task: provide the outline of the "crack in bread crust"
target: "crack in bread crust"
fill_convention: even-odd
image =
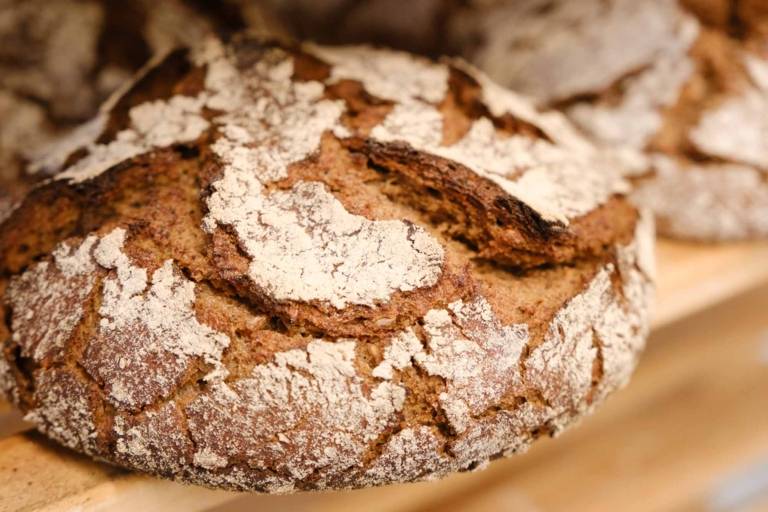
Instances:
[[[534,168],[541,179],[552,172],[553,184],[542,196],[561,200],[561,158],[571,151],[584,172],[600,173],[599,156],[556,119],[540,117],[519,98],[493,89],[480,74],[466,68],[462,85],[449,80],[459,69],[378,50],[290,47],[238,38],[229,47],[213,41],[192,52],[190,64],[167,74],[148,73],[146,90],[139,79],[98,141],[82,149],[58,178],[35,189],[0,228],[0,279],[5,322],[1,330],[0,386],[41,430],[65,445],[126,467],[209,486],[268,492],[358,487],[424,479],[481,467],[490,459],[522,450],[540,434],[557,432],[627,381],[646,336],[653,273],[647,257],[653,238],[650,222],[629,207],[619,180],[597,178],[584,213],[559,220],[550,219],[500,185],[502,179],[514,183]],[[493,180],[476,171],[468,157],[463,165],[409,141],[376,141],[376,131],[394,111],[378,109],[390,103],[424,110],[443,119],[433,135],[450,147],[469,135],[468,126],[485,119],[491,140],[525,140],[547,151],[531,153],[533,161]],[[406,65],[416,74],[404,88],[393,87],[389,74]],[[313,269],[295,286],[284,279],[292,265],[295,272]],[[361,55],[375,64],[372,77],[361,68]],[[557,158],[542,165],[534,158],[553,150]],[[352,109],[363,122],[343,122],[343,115]],[[169,82],[157,93],[155,77]]]

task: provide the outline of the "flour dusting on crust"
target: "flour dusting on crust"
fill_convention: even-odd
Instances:
[[[76,375],[69,370],[54,368],[40,369],[37,375],[35,395],[36,407],[27,413],[24,419],[55,440],[69,448],[91,454],[97,453],[96,441],[97,435],[91,400],[92,390]]]
[[[385,348],[383,361],[371,371],[373,376],[384,379],[392,379],[394,370],[401,370],[411,365],[412,359],[416,354],[422,351],[423,347],[420,341],[411,328],[407,329],[394,337],[389,345]]]
[[[192,443],[182,428],[183,416],[174,403],[167,403],[157,410],[149,411],[137,417],[127,417],[119,416],[115,418],[113,429],[116,439],[116,453],[120,461],[150,472],[165,471],[170,470],[180,472],[188,463],[189,455],[193,450]]]
[[[434,104],[441,102],[447,92],[448,70],[446,66],[433,63],[406,53],[389,50],[378,50],[367,46],[325,47],[311,44],[306,46],[310,51],[326,62],[332,65],[330,83],[334,83],[343,80],[352,80],[361,82],[367,92],[381,99],[399,102],[408,102],[418,98]]]
[[[100,238],[92,234],[74,248],[65,243],[53,250],[53,262],[40,262],[12,281],[8,294],[14,313],[12,319],[14,341],[20,345],[24,355],[38,361],[48,357],[57,357],[83,317],[84,305],[91,293],[101,272],[112,269],[115,275],[104,277],[97,334],[86,347],[86,369],[105,384],[110,400],[128,407],[137,407],[151,403],[160,396],[166,396],[173,389],[193,358],[199,358],[211,368],[205,379],[210,380],[225,378],[226,372],[221,363],[222,352],[229,342],[227,337],[198,322],[194,314],[195,285],[179,274],[169,259],[149,277],[146,270],[133,265],[122,250],[126,234],[124,229],[119,228]]]
[[[33,158],[32,162],[26,167],[26,172],[31,175],[40,174],[54,174],[64,167],[67,159],[78,149],[93,145],[104,130],[108,119],[106,115],[100,114],[88,122],[79,126],[68,133],[61,135],[42,147]]]
[[[543,343],[533,349],[530,356],[525,362],[526,376],[529,382],[540,391],[547,402],[560,410],[577,407],[584,402],[591,387],[593,363],[597,355],[597,343],[594,339],[594,323],[603,312],[599,306],[606,304],[611,293],[611,284],[610,277],[614,269],[613,265],[609,265],[599,271],[597,275],[591,282],[585,292],[571,299],[566,307],[560,310],[550,324]]]
[[[655,213],[659,230],[676,237],[703,240],[740,240],[768,233],[768,192],[763,173],[755,168],[739,164],[717,163],[687,164],[662,155],[653,155],[652,162],[656,174],[653,180],[642,182],[634,192],[637,202],[651,208]],[[680,197],[687,197],[687,201],[680,201]]]
[[[8,292],[8,299],[13,311],[11,321],[14,341],[20,345],[23,355],[38,361],[59,355],[72,335],[76,327],[83,317],[84,304],[91,293],[96,280],[95,267],[89,254],[97,238],[90,235],[76,249],[65,243],[61,244],[53,253],[53,262],[41,262],[33,266],[21,275],[12,279]]]
[[[88,154],[79,160],[65,171],[57,175],[55,179],[68,180],[77,183],[98,176],[108,169],[124,161],[148,152],[156,148],[167,146],[176,143],[189,142],[200,136],[208,127],[208,122],[199,114],[203,103],[201,98],[195,98],[184,96],[175,96],[167,100],[158,100],[133,107],[129,112],[131,125],[117,134],[115,140],[106,144],[98,144],[92,143],[87,146]]]
[[[454,465],[450,457],[445,454],[441,453],[443,441],[435,433],[432,428],[425,426],[421,426],[402,430],[389,439],[380,456],[360,475],[354,474],[355,479],[361,481],[364,486],[382,485],[391,482],[408,482],[426,479],[437,479],[449,472]]]
[[[248,377],[227,384],[219,383],[188,406],[189,428],[198,450],[195,461],[208,470],[227,465],[230,458],[245,456],[250,465],[258,467],[273,467],[289,481],[304,478],[317,469],[328,477],[360,464],[360,458],[372,442],[393,422],[405,399],[405,389],[386,381],[367,392],[354,366],[355,342],[351,340],[340,340],[333,343],[317,340],[310,343],[306,350],[294,350],[276,354],[273,362],[256,366]]]
[[[632,0],[588,1],[568,1],[525,0],[518,2],[501,2],[456,18],[453,24],[454,37],[469,38],[476,34],[484,35],[484,44],[466,47],[478,49],[471,54],[471,60],[502,84],[529,95],[544,104],[602,90],[626,74],[642,68],[668,50],[667,46],[673,39],[669,36],[680,29],[681,10],[672,2],[665,0],[651,0],[640,2]]]
[[[428,341],[428,352],[416,354],[415,359],[429,374],[442,376],[447,382],[446,390],[440,397],[440,402],[454,429],[458,432],[463,432],[471,420],[472,415],[480,413],[520,383],[518,364],[522,350],[528,341],[527,324],[502,326],[491,310],[490,304],[482,297],[468,303],[460,301],[450,304],[448,310],[432,310],[424,317],[424,327]]]
[[[104,279],[98,336],[89,345],[86,354],[89,370],[104,381],[111,401],[132,408],[148,404],[160,397],[165,397],[177,384],[193,358],[199,358],[212,369],[202,378],[207,381],[221,380],[228,373],[221,363],[222,352],[229,344],[229,337],[198,322],[194,314],[195,285],[180,274],[169,259],[149,277],[146,270],[133,265],[123,250],[126,233],[124,229],[116,229],[101,239],[94,251],[95,259],[101,267],[115,271],[115,275]]]
[[[655,234],[654,223],[649,212],[643,211],[636,227],[634,239],[629,245],[618,247],[618,271],[622,277],[621,298],[615,298],[605,303],[601,316],[596,320],[594,330],[601,346],[603,378],[597,391],[600,399],[607,395],[612,390],[620,388],[627,384],[649,332],[649,327],[645,319],[650,317],[653,304],[653,280],[655,276],[655,263],[653,251]]]
[[[449,449],[455,456],[455,465],[461,469],[467,469],[484,463],[494,456],[503,455],[507,456],[525,451],[534,438],[533,431],[545,424],[553,417],[553,411],[546,407],[535,406],[527,402],[512,410],[500,410],[494,413],[474,421],[464,433],[451,443]]]
[[[736,163],[754,166],[768,174],[768,88],[762,89],[750,88],[738,96],[730,98],[713,110],[705,112],[699,123],[690,133],[690,139],[697,148],[704,153]]]
[[[340,310],[349,304],[370,305],[387,300],[395,290],[405,292],[433,285],[442,273],[443,248],[421,228],[403,221],[370,221],[361,216],[350,214],[338,200],[320,183],[302,182],[285,192],[275,192],[268,196],[258,193],[260,186],[251,175],[228,175],[216,184],[217,193],[211,199],[211,210],[220,222],[229,223],[235,227],[247,252],[253,256],[249,270],[250,279],[268,296],[278,300],[326,301]],[[225,201],[220,194],[231,194]]]
[[[205,222],[209,231],[220,225],[233,227],[251,258],[249,277],[269,297],[278,300],[324,301],[341,310],[349,304],[370,305],[387,300],[396,291],[406,292],[434,285],[442,273],[443,251],[441,245],[422,228],[403,221],[370,221],[361,216],[351,214],[322,184],[306,182],[296,184],[291,190],[266,194],[262,185],[286,177],[288,166],[310,156],[319,146],[321,136],[326,130],[346,134],[338,121],[344,107],[341,102],[322,99],[323,85],[317,82],[293,83],[290,78],[293,72],[292,59],[278,50],[271,59],[264,59],[242,74],[220,56],[211,63],[207,83],[215,92],[211,105],[229,112],[215,120],[223,125],[224,136],[212,148],[226,164],[223,177],[213,185],[214,192],[208,200],[209,212]]]

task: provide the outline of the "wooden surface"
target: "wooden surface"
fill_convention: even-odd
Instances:
[[[654,326],[659,327],[677,320],[768,282],[768,243],[707,245],[666,241],[662,240],[657,245],[658,279],[657,306],[654,319]]]
[[[715,247],[662,243],[659,248],[659,295],[655,325],[657,330],[632,384],[581,425],[555,441],[540,441],[528,454],[492,464],[487,471],[453,477],[440,482],[343,493],[254,498],[184,486],[115,470],[60,449],[35,434],[18,434],[0,440],[0,511],[35,510],[204,510],[221,505],[219,510],[378,511],[413,511],[550,510],[681,510],[704,508],[717,501],[718,490],[728,476],[744,474],[741,487],[753,486],[749,467],[762,468],[768,456],[768,287],[748,293],[768,282],[768,245],[734,245]],[[744,296],[714,308],[704,309],[738,295]],[[0,428],[8,414],[0,403]],[[679,322],[699,310],[704,312]]]

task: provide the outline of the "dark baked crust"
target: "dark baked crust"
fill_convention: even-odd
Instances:
[[[439,65],[384,51],[282,46],[238,37],[225,49],[213,40],[188,57],[175,53],[143,77],[103,120],[97,141],[64,157],[70,167],[57,179],[36,188],[0,227],[0,290],[4,299],[0,385],[38,428],[66,446],[127,467],[208,486],[271,492],[367,486],[429,478],[476,467],[499,455],[516,452],[544,433],[556,433],[627,380],[646,336],[651,267],[652,228],[621,196],[621,182],[605,176],[601,156],[575,137],[559,118],[541,118],[513,96],[494,97],[483,76],[456,65]],[[530,163],[503,177],[492,176],[458,148],[472,142],[482,148],[515,142],[530,150]],[[434,148],[404,132],[402,140],[388,140],[398,110],[443,119]],[[563,209],[557,206],[569,189],[560,166],[540,167],[537,159],[562,157],[558,165],[577,165],[588,186]],[[359,62],[388,65],[390,58],[404,66],[415,83],[373,74]],[[560,192],[542,203],[534,186],[515,189],[534,170]],[[144,124],[157,110],[171,124]],[[450,73],[463,75],[461,84],[448,87]],[[476,143],[468,138],[490,128],[490,135]],[[267,167],[282,159],[288,164],[274,172]],[[296,263],[286,276],[282,259]],[[317,132],[317,145],[302,146]]]

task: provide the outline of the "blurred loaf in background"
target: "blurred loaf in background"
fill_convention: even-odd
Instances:
[[[180,45],[189,45],[211,33],[225,34],[234,31],[275,25],[256,1],[234,0],[212,3],[202,1],[168,0],[157,2],[145,0],[0,0],[0,118],[4,119],[0,126],[0,218],[38,177],[21,172],[29,163],[39,160],[64,136],[95,115],[100,104],[113,92],[129,83],[133,75],[153,56]],[[29,171],[44,170],[44,166],[31,165]]]

